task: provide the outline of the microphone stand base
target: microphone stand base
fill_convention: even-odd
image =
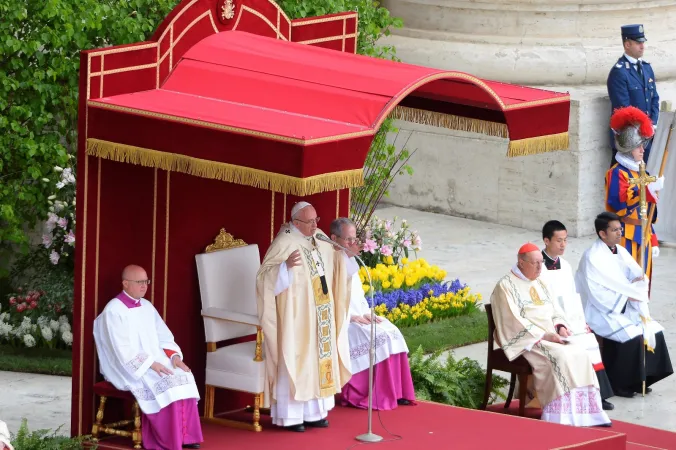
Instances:
[[[373,443],[382,441],[383,439],[382,437],[373,433],[369,432],[358,436],[357,435],[355,439],[362,442],[366,442]]]

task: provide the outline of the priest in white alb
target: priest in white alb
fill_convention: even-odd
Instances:
[[[356,226],[349,218],[338,218],[331,223],[331,239],[349,251],[343,252],[349,273],[354,273],[351,277],[351,295],[348,315],[349,319],[348,333],[352,378],[343,388],[341,395],[341,405],[368,408],[369,375],[371,336],[371,308],[365,296],[358,270],[358,264],[354,256],[360,253],[360,245],[356,235]],[[382,410],[391,410],[400,405],[408,405],[415,400],[415,393],[408,360],[408,348],[400,330],[385,318],[376,315],[373,393],[373,409]]]
[[[572,334],[568,339],[576,344],[584,346],[589,355],[599,383],[603,409],[608,410],[614,409],[614,405],[606,400],[614,395],[612,388],[604,367],[597,339],[586,322],[581,299],[576,289],[574,274],[570,265],[563,257],[567,246],[567,231],[564,224],[556,220],[550,220],[543,227],[542,233],[545,247],[542,252],[545,268],[542,272],[541,277],[546,283],[555,302],[562,312]]]
[[[143,447],[148,450],[179,450],[183,448],[199,448],[203,439],[197,406],[199,395],[193,374],[183,360],[183,355],[172,334],[152,304],[143,298],[150,282],[144,269],[131,264],[125,268],[122,274],[122,292],[109,302],[94,323],[94,336],[100,364],[100,370],[105,379],[119,390],[131,391],[137,401],[142,412],[142,431]]]
[[[584,304],[586,321],[594,332],[603,338],[602,358],[615,395],[630,398],[642,391],[644,379],[647,387],[672,374],[673,370],[661,325],[651,317],[648,305],[649,301],[648,280],[638,263],[622,245],[623,227],[619,216],[611,212],[605,212],[598,215],[595,221],[595,228],[599,238],[583,255],[576,274],[576,285]],[[649,387],[645,392],[652,392]]]
[[[533,383],[535,392],[531,394],[542,407],[542,420],[566,425],[581,426],[610,426],[610,420],[603,410],[598,382],[588,354],[584,347],[566,342],[569,335],[569,327],[544,282],[540,278],[544,258],[536,245],[529,243],[522,246],[518,252],[517,263],[510,272],[497,283],[490,300],[495,324],[495,347],[502,348],[510,362],[522,355],[533,368]]]
[[[302,433],[306,427],[324,428],[330,425],[326,417],[335,404],[334,397],[351,377],[347,333],[347,313],[350,294],[347,282],[341,283],[336,280],[347,280],[345,261],[342,252],[336,251],[333,246],[317,238],[318,217],[314,207],[306,202],[298,202],[291,210],[291,222],[284,225],[270,246],[258,272],[256,286],[258,312],[264,336],[266,373],[271,400],[270,408],[273,424]]]

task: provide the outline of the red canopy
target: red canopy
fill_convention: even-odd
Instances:
[[[240,31],[224,31],[205,37],[186,50],[165,81],[157,88],[89,100],[90,127],[88,135],[88,152],[92,155],[284,192],[300,196],[340,188],[354,187],[361,184],[361,169],[373,136],[388,116],[434,125],[510,138],[509,154],[513,156],[568,148],[569,95],[484,80],[459,72],[448,72],[285,41]],[[338,146],[341,150],[342,158],[327,158]],[[177,151],[176,142],[185,142]]]

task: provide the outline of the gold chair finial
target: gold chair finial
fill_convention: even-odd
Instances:
[[[215,239],[213,244],[208,245],[205,250],[205,253],[215,252],[216,251],[246,246],[248,244],[240,239],[235,239],[231,234],[226,232],[224,228],[221,228],[219,233]]]

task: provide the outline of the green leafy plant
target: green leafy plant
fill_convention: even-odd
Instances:
[[[83,444],[88,440],[87,436],[72,438],[58,435],[61,426],[55,431],[50,433],[51,430],[44,429],[31,432],[28,428],[27,420],[24,418],[17,434],[13,437],[12,444],[15,450],[77,450],[85,448]],[[88,442],[87,448],[92,449],[96,449],[97,445]]]
[[[76,152],[79,67],[81,50],[141,41],[150,36],[157,26],[178,2],[174,0],[52,0],[45,2],[30,0],[19,2],[12,0],[0,0],[0,114],[0,275],[9,271],[7,254],[18,249],[22,252],[28,251],[30,233],[38,221],[47,219],[49,191],[44,188],[45,181],[56,181],[61,175],[53,172],[55,166],[64,167]]]
[[[462,407],[476,409],[480,406],[483,400],[486,373],[477,361],[467,358],[457,360],[449,353],[445,362],[439,360],[443,351],[437,351],[425,356],[421,345],[408,357],[417,398]],[[502,389],[509,385],[509,381],[499,376],[493,376],[491,395],[489,399],[489,404],[494,402],[499,398],[505,399]]]

